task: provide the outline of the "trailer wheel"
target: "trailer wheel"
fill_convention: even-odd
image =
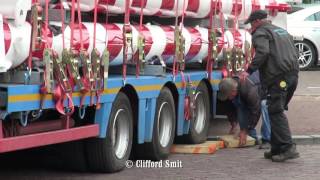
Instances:
[[[156,111],[154,122],[152,142],[143,144],[141,149],[139,148],[140,153],[145,158],[157,161],[167,158],[170,154],[170,150],[173,143],[174,138],[175,134],[176,116],[175,109],[174,100],[170,90],[165,86],[161,91],[159,97],[157,98]],[[144,155],[140,152],[144,150]]]
[[[210,119],[210,110],[209,95],[207,87],[204,83],[200,83],[197,88],[195,95],[195,116],[191,120],[190,130],[188,135],[186,137],[187,142],[192,144],[196,144],[205,142],[206,141],[209,127]]]
[[[92,171],[101,172],[116,172],[121,170],[125,168],[125,163],[129,158],[132,146],[133,128],[133,118],[132,111],[129,99],[124,93],[120,92],[117,96],[113,104],[109,121],[106,138],[99,138],[89,139],[86,146],[87,152],[88,163],[89,167]]]

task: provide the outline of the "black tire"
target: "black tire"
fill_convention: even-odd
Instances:
[[[316,51],[313,45],[313,44],[308,41],[304,40],[305,41],[295,41],[295,45],[296,47],[299,51],[299,57],[298,61],[300,70],[307,70],[314,66],[315,65],[316,57]],[[307,51],[307,55],[306,53]]]
[[[156,108],[156,112],[154,122],[152,142],[143,144],[137,146],[135,158],[138,159],[150,159],[156,161],[162,160],[167,158],[170,154],[170,150],[172,146],[175,135],[176,118],[176,114],[175,109],[174,100],[170,90],[165,86],[161,91],[157,99]],[[168,128],[164,128],[164,125],[164,124],[168,124]],[[164,134],[163,138],[159,137],[159,134]],[[163,121],[165,118],[167,121]],[[161,145],[161,139],[163,140]],[[162,127],[159,126],[163,125]],[[162,130],[169,130],[165,131]],[[163,123],[162,122],[167,122]]]
[[[119,92],[113,104],[108,125],[106,138],[97,138],[89,139],[86,143],[87,157],[89,169],[96,172],[105,172],[110,173],[119,171],[125,168],[126,161],[128,160],[130,155],[132,146],[133,128],[133,117],[131,105],[129,100],[127,96],[123,92]],[[124,133],[128,133],[124,137],[126,144],[122,144],[124,149],[121,153],[122,154],[117,156],[117,145],[121,146],[121,140],[120,136],[123,137]],[[115,132],[121,132],[113,134],[115,127],[119,129]],[[115,143],[111,143],[114,141],[111,139],[115,139]],[[123,128],[122,130],[119,128]],[[114,138],[112,137],[114,134]]]
[[[209,95],[207,87],[202,81],[198,86],[195,95],[196,100],[195,101],[195,118],[192,118],[191,121],[189,134],[186,137],[186,139],[187,143],[196,144],[202,143],[206,141],[207,140],[207,136],[210,123],[210,108]]]

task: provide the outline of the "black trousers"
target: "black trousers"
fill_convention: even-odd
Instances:
[[[288,120],[285,114],[284,115],[284,110],[288,110],[288,105],[297,87],[298,81],[298,72],[292,72],[278,78],[275,83],[274,83],[267,88],[267,100],[268,110],[270,118],[271,130],[271,150],[272,154],[278,154],[287,150],[291,147],[293,143],[291,133],[289,126]]]

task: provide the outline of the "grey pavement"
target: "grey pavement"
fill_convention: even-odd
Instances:
[[[295,93],[295,95],[304,96],[319,96],[320,94],[320,72],[318,68],[316,71],[301,71],[299,74],[299,82],[298,87]]]
[[[229,180],[303,180],[319,180],[320,174],[319,168],[320,166],[320,145],[304,145],[302,146],[297,146],[302,156],[298,159],[292,160],[282,163],[275,163],[262,158],[264,152],[255,147],[249,148],[227,149],[223,149],[212,155],[177,155],[177,154],[170,156],[169,160],[173,162],[178,161],[182,161],[182,168],[139,168],[135,167],[128,169],[128,168],[118,173],[110,174],[81,173],[57,171],[46,169],[34,168],[26,167],[22,169],[15,169],[0,171],[0,175],[1,179],[12,179],[16,180],[25,179],[31,180],[36,179],[53,179],[84,180],[88,179],[93,180],[105,180],[109,179],[116,180],[123,180],[127,179],[134,180],[144,180],[160,179],[165,180],[192,179]]]

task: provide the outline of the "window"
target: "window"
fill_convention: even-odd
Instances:
[[[311,15],[304,20],[308,21],[320,21],[320,12],[316,12],[318,13],[315,13]]]

